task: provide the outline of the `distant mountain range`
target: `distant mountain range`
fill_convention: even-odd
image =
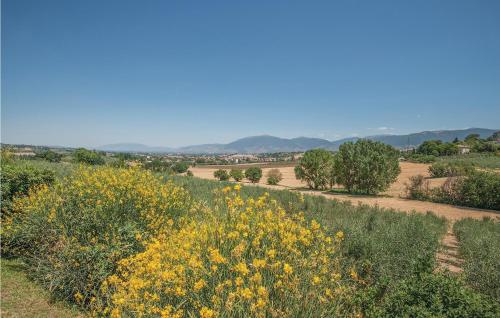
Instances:
[[[105,145],[97,148],[99,150],[117,152],[154,153],[173,153],[196,154],[251,153],[295,152],[305,151],[316,148],[322,148],[330,150],[337,150],[340,145],[346,142],[361,139],[358,137],[351,137],[333,141],[317,138],[300,137],[289,139],[265,135],[242,138],[227,144],[210,144],[196,145],[178,148],[158,147],[153,147],[141,144],[125,143]],[[463,140],[468,134],[479,134],[481,138],[486,138],[492,135],[497,130],[493,129],[475,128],[469,129],[455,130],[427,131],[404,135],[379,135],[363,137],[361,138],[382,142],[393,146],[397,148],[403,148],[409,146],[417,146],[428,140],[441,140],[448,143],[456,138]]]

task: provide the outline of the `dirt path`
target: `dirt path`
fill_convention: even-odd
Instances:
[[[458,251],[458,241],[452,230],[454,224],[450,222],[447,232],[441,241],[441,247],[436,254],[436,259],[438,263],[436,270],[441,271],[447,270],[453,273],[461,273],[463,270],[461,266],[464,260],[459,256]]]

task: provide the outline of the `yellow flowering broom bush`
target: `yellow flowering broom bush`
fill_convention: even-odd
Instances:
[[[96,301],[97,292],[105,278],[114,273],[118,260],[143,251],[143,240],[160,234],[180,216],[197,207],[192,202],[187,192],[181,188],[164,182],[149,172],[135,169],[89,168],[82,167],[72,175],[50,187],[42,186],[32,191],[30,195],[15,202],[14,209],[18,212],[12,217],[4,222],[2,237],[3,252],[22,257],[29,267],[29,273],[57,296],[80,303],[84,307]]]
[[[119,261],[117,273],[107,278],[101,289],[104,296],[100,299],[109,300],[96,308],[96,313],[118,317],[325,317],[353,311],[342,307],[350,290],[341,276],[337,251],[344,235],[340,231],[334,238],[327,236],[317,221],[306,222],[301,214],[286,215],[284,210],[266,195],[255,199],[241,199],[238,185],[233,188],[228,187],[224,189],[225,208],[229,211],[221,217],[214,214],[205,214],[202,221],[186,221],[182,226],[168,225],[168,229],[157,236],[147,240],[145,251]]]

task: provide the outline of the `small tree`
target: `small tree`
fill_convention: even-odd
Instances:
[[[101,154],[95,151],[91,151],[84,148],[77,148],[73,154],[74,160],[78,163],[83,163],[93,165],[101,165],[105,163],[105,162]]]
[[[174,172],[179,174],[182,173],[186,172],[188,170],[189,166],[186,162],[175,162],[171,167]]]
[[[240,182],[244,177],[244,175],[243,170],[239,169],[231,169],[230,174],[230,175],[235,181]]]
[[[245,170],[245,177],[250,181],[253,183],[258,183],[260,180],[262,176],[262,169],[258,167],[251,167]]]
[[[186,175],[186,176],[191,177],[193,177],[194,176],[191,170],[187,170]]]
[[[276,185],[283,179],[282,174],[279,169],[272,169],[268,171],[267,176],[267,183],[270,185]]]
[[[227,171],[222,169],[219,169],[214,172],[214,177],[218,179],[220,181],[225,181],[229,180],[230,177]]]
[[[326,188],[331,183],[333,163],[333,156],[331,152],[323,149],[314,149],[305,152],[303,157],[299,160],[298,164],[295,168],[295,174],[297,179],[307,182],[309,188],[314,189]]]
[[[400,172],[399,161],[398,163],[399,152],[391,146],[382,143],[360,138],[356,143],[348,142],[341,145],[334,161],[334,170],[337,183],[343,184],[349,192],[358,191],[374,194],[386,190],[396,179]]]

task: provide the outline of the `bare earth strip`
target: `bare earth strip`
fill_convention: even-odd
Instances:
[[[336,199],[342,201],[349,201],[355,204],[364,204],[383,207],[407,212],[414,211],[421,213],[425,213],[429,211],[453,221],[468,217],[478,219],[485,217],[490,217],[494,219],[500,220],[500,213],[495,213],[494,211],[462,207],[430,202],[404,199],[400,197],[404,194],[405,184],[411,176],[421,174],[428,177],[428,165],[404,162],[400,164],[402,171],[396,182],[392,185],[390,189],[381,196],[366,196],[342,194],[335,194],[323,192],[304,190],[305,184],[295,178],[293,166],[282,167],[278,168],[283,175],[283,179],[278,186],[270,186],[266,184],[266,173],[270,168],[263,168],[263,177],[258,185],[275,189],[287,189],[311,195],[320,195],[332,199]],[[190,169],[196,177],[214,180],[213,173],[217,168],[206,166],[204,167],[195,167]],[[439,186],[444,182],[445,178],[429,179],[432,187]],[[232,167],[226,167],[227,170]]]

